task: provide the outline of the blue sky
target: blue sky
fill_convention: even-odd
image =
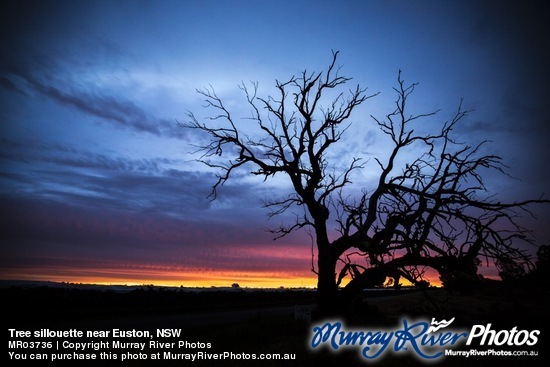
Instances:
[[[548,6],[529,1],[50,1],[4,1],[2,5],[0,69],[0,195],[3,233],[0,278],[28,276],[43,279],[104,279],[189,282],[222,274],[220,284],[235,279],[246,285],[269,274],[280,284],[300,284],[310,273],[311,250],[309,237],[299,233],[274,243],[264,228],[279,222],[268,222],[260,201],[275,190],[283,192],[288,186],[283,180],[262,184],[244,174],[225,186],[216,202],[205,199],[215,179],[212,171],[194,162],[193,147],[200,137],[177,124],[185,120],[187,110],[204,117],[203,98],[194,91],[211,85],[236,117],[247,117],[248,110],[238,84],[258,80],[262,96],[274,94],[275,79],[282,81],[305,70],[326,71],[333,50],[339,50],[340,72],[378,96],[364,104],[351,119],[356,123],[337,156],[383,157],[386,141],[375,131],[370,115],[380,116],[392,110],[397,72],[401,69],[406,82],[420,82],[412,103],[416,112],[440,111],[434,125],[450,119],[462,97],[466,108],[475,110],[455,133],[469,145],[489,138],[486,152],[501,155],[513,179],[490,175],[485,182],[503,200],[524,200],[549,191],[549,118],[547,113],[549,48]],[[526,219],[541,244],[550,243],[547,208],[533,208],[539,220]],[[368,169],[355,179],[359,185],[372,183],[374,169]]]

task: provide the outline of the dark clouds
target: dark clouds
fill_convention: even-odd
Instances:
[[[85,80],[94,76],[72,75],[64,70],[85,69],[85,66],[73,63],[66,65],[55,65],[52,55],[28,52],[21,55],[19,51],[13,54],[3,55],[3,59],[0,63],[0,85],[8,89],[27,95],[37,92],[57,103],[80,111],[120,127],[161,136],[179,138],[185,137],[184,129],[179,129],[175,117],[171,120],[157,117],[150,113],[122,94],[113,94],[113,90],[104,88],[95,84],[93,80]]]
[[[181,165],[184,170],[184,163],[166,158],[136,160],[93,153],[88,151],[81,151],[67,146],[38,144],[33,145],[4,141],[0,153],[7,171],[17,164],[21,164],[4,177],[4,188],[10,188],[5,193],[9,192],[41,198],[55,198],[60,201],[77,205],[133,210],[141,210],[182,215],[184,210],[202,211],[208,208],[210,203],[206,198],[209,192],[203,183],[214,181],[212,174],[164,168],[165,165]]]

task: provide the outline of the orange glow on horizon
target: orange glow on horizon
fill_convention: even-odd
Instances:
[[[126,285],[130,286],[145,285],[198,288],[211,287],[229,287],[235,283],[244,288],[315,288],[317,284],[317,276],[308,270],[301,273],[265,272],[246,272],[229,270],[217,272],[196,270],[192,271],[148,269],[140,268],[136,269],[120,268],[105,269],[99,268],[77,269],[55,268],[47,269],[29,269],[11,272],[9,276],[3,275],[2,280],[9,280],[44,281],[84,284],[111,285]],[[442,286],[438,274],[430,272],[427,276],[431,286]],[[402,277],[399,282],[405,287],[412,284]],[[340,286],[345,286],[345,282]]]
[[[108,285],[148,285],[174,287],[228,287],[237,282],[240,287],[255,288],[314,288],[317,284],[317,280],[313,273],[310,277],[299,274],[292,274],[261,272],[247,273],[236,271],[208,272],[200,271],[190,272],[170,271],[160,272],[156,271],[120,269],[56,269],[56,271],[34,271],[14,272],[7,276],[3,276],[2,280],[13,280],[44,281],[89,284]]]
[[[53,264],[31,267],[20,267],[4,268],[0,274],[0,280],[46,281],[82,284],[115,285],[148,285],[174,287],[203,288],[212,287],[230,287],[235,283],[244,288],[317,288],[317,276],[306,266],[295,269],[291,267],[279,270],[274,266],[262,268],[250,260],[255,267],[246,268],[230,267],[230,262],[222,264],[216,269],[212,268],[162,264],[158,263],[127,263],[88,261],[74,261],[73,264],[84,264],[80,266],[68,267],[63,264]],[[246,253],[248,259],[262,259],[263,263],[271,265],[269,254],[276,253],[277,259],[289,257],[293,259],[299,259],[303,252],[291,249],[282,253],[268,249],[253,249]],[[427,267],[422,270],[423,277],[433,286],[439,287],[442,285],[437,271]],[[489,279],[498,279],[498,273],[492,264],[487,264],[478,269],[480,274]],[[400,282],[402,286],[409,286],[413,285],[402,276]],[[339,286],[344,287],[350,279],[348,275]]]

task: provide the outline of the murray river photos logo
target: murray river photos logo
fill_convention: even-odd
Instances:
[[[410,353],[423,360],[437,360],[444,356],[449,355],[448,351],[455,349],[463,345],[470,346],[474,345],[485,346],[533,346],[538,342],[539,330],[518,330],[516,326],[509,330],[492,330],[492,324],[480,325],[475,325],[469,330],[453,330],[450,326],[455,319],[437,321],[433,318],[431,322],[423,321],[410,322],[404,318],[396,329],[378,330],[347,330],[340,321],[330,321],[318,326],[314,326],[312,330],[310,347],[314,349],[325,346],[335,351],[345,348],[356,347],[365,359],[371,360],[379,358],[388,353]]]

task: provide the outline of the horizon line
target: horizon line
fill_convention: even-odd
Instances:
[[[31,285],[50,284],[63,286],[102,287],[119,287],[138,288],[142,287],[149,288],[151,287],[156,288],[192,289],[231,289],[235,290],[242,289],[263,289],[267,290],[298,289],[317,290],[317,286],[292,286],[288,287],[284,286],[275,287],[261,286],[241,286],[236,283],[238,285],[198,285],[194,286],[184,285],[174,285],[146,283],[117,283],[95,282],[94,283],[84,282],[61,281],[47,280],[17,279],[0,279],[0,288],[4,288],[17,285],[8,283],[17,283]],[[395,290],[394,286],[385,286],[380,287],[366,288],[367,289],[380,289]],[[399,288],[417,288],[413,285],[403,285]],[[442,288],[438,285],[432,285],[431,288]]]

